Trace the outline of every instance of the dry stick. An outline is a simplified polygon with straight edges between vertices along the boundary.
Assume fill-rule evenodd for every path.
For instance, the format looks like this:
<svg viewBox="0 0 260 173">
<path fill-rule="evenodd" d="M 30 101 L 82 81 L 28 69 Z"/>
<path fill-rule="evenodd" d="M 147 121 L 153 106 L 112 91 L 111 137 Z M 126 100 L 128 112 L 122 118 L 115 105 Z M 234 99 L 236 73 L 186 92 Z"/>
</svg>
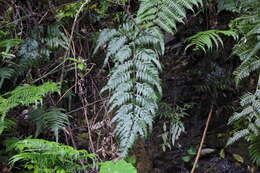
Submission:
<svg viewBox="0 0 260 173">
<path fill-rule="evenodd" d="M 191 173 L 194 173 L 195 169 L 199 159 L 202 148 L 206 135 L 209 123 L 212 115 L 213 105 L 211 105 L 211 107 L 208 117 L 205 128 L 203 134 L 200 144 L 199 149 L 196 156 L 195 161 L 193 165 L 193 167 L 191 171 Z"/>
</svg>

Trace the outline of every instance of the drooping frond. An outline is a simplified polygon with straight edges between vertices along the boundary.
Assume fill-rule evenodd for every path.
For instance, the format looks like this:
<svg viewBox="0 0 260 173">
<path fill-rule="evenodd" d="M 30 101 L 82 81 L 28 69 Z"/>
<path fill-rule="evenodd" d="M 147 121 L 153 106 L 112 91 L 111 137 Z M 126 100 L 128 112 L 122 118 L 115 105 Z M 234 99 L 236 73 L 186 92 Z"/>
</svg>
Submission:
<svg viewBox="0 0 260 173">
<path fill-rule="evenodd" d="M 242 62 L 240 66 L 235 70 L 234 74 L 236 78 L 237 83 L 241 80 L 249 76 L 251 72 L 257 71 L 260 67 L 260 63 L 259 59 L 260 55 L 260 41 L 259 37 L 260 29 L 260 14 L 252 14 L 254 15 L 243 16 L 234 20 L 231 24 L 231 27 L 239 32 L 245 36 L 241 38 L 241 39 L 239 43 L 233 48 L 233 54 L 239 56 Z"/>
<path fill-rule="evenodd" d="M 42 109 L 37 109 L 30 113 L 28 118 L 35 122 L 36 126 L 35 138 L 36 136 L 37 138 L 39 134 L 45 132 L 47 131 L 45 130 L 51 129 L 51 131 L 53 131 L 56 141 L 57 142 L 58 142 L 59 136 L 59 130 L 62 130 L 65 126 L 69 125 L 69 116 L 63 113 L 65 109 L 53 107 L 46 111 L 45 111 Z"/>
<path fill-rule="evenodd" d="M 222 47 L 223 46 L 223 42 L 220 36 L 219 35 L 221 34 L 227 36 L 232 36 L 235 40 L 239 38 L 238 37 L 237 33 L 231 30 L 209 30 L 205 31 L 199 32 L 192 36 L 187 38 L 186 41 L 190 43 L 185 48 L 186 51 L 189 47 L 194 47 L 193 50 L 195 51 L 199 50 L 203 50 L 206 53 L 207 50 L 212 50 L 213 46 L 219 47 L 219 43 Z"/>
<path fill-rule="evenodd" d="M 39 86 L 29 85 L 20 86 L 9 92 L 4 94 L 4 98 L 0 96 L 0 122 L 3 122 L 6 115 L 9 111 L 11 109 L 18 106 L 27 106 L 31 104 L 37 104 L 42 103 L 42 100 L 44 96 L 48 93 L 53 92 L 59 92 L 60 89 L 57 83 L 47 82 Z M 2 133 L 3 127 L 0 127 L 0 134 Z"/>
<path fill-rule="evenodd" d="M 106 86 L 102 90 L 102 92 L 109 90 L 113 92 L 109 101 L 109 111 L 115 110 L 116 112 L 112 122 L 118 123 L 117 124 L 114 132 L 120 141 L 119 151 L 119 155 L 123 157 L 127 155 L 129 149 L 134 143 L 137 137 L 146 137 L 152 128 L 153 118 L 157 109 L 157 102 L 162 92 L 160 84 L 159 73 L 161 66 L 158 58 L 159 54 L 163 54 L 164 48 L 162 37 L 156 30 L 158 28 L 152 28 L 144 30 L 141 34 L 135 26 L 129 23 L 125 23 L 117 30 L 111 30 L 105 29 L 100 35 L 98 42 L 98 47 L 105 43 L 107 44 L 107 54 L 105 62 L 107 62 L 110 57 L 115 64 L 109 76 L 109 80 Z M 105 33 L 111 33 L 110 37 Z"/>
<path fill-rule="evenodd" d="M 193 12 L 194 7 L 198 7 L 203 5 L 201 0 L 141 0 L 140 5 L 140 7 L 137 14 L 137 18 L 136 19 L 138 24 L 139 24 L 144 28 L 149 28 L 152 26 L 158 26 L 162 29 L 167 32 L 173 33 L 177 28 L 177 23 L 179 22 L 184 23 L 187 13 L 186 15 L 186 10 L 192 10 Z"/>
<path fill-rule="evenodd" d="M 16 163 L 21 161 L 27 163 L 23 166 L 26 168 L 30 168 L 37 172 L 53 173 L 56 172 L 70 172 L 81 171 L 88 167 L 87 162 L 95 159 L 93 154 L 89 154 L 86 150 L 76 150 L 69 146 L 58 144 L 60 143 L 52 142 L 40 139 L 25 139 L 18 142 L 14 144 L 14 148 L 19 153 L 10 158 L 10 164 L 13 165 Z M 84 167 L 81 163 L 87 164 Z"/>
</svg>

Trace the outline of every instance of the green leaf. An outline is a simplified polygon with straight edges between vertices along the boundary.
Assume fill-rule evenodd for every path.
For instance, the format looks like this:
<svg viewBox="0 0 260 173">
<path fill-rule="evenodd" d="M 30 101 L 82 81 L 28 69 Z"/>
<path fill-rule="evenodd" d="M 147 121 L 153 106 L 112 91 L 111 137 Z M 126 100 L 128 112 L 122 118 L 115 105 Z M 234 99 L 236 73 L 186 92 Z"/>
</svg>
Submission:
<svg viewBox="0 0 260 173">
<path fill-rule="evenodd" d="M 115 162 L 109 161 L 102 163 L 101 162 L 100 173 L 137 173 L 136 167 L 135 169 L 132 164 L 128 163 L 124 160 L 120 160 Z"/>
<path fill-rule="evenodd" d="M 19 39 L 8 39 L 10 40 L 6 40 L 0 41 L 0 47 L 3 47 L 1 48 L 6 47 L 12 47 L 17 45 L 21 43 L 23 41 Z"/>
<path fill-rule="evenodd" d="M 190 156 L 183 156 L 182 159 L 183 161 L 188 162 L 191 160 Z"/>
<path fill-rule="evenodd" d="M 196 150 L 193 148 L 189 148 L 187 151 L 189 155 L 196 155 Z"/>
<path fill-rule="evenodd" d="M 237 161 L 241 163 L 244 163 L 244 161 L 243 157 L 238 154 L 233 154 L 233 158 Z"/>
</svg>

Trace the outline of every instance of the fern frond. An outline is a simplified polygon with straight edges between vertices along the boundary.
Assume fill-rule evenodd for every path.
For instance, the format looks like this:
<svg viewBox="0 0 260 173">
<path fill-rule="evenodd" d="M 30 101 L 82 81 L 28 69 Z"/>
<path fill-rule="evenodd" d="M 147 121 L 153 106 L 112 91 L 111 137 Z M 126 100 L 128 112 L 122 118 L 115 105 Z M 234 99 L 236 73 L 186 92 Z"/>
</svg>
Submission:
<svg viewBox="0 0 260 173">
<path fill-rule="evenodd" d="M 206 31 L 198 32 L 198 33 L 194 35 L 187 38 L 186 41 L 191 43 L 189 43 L 186 47 L 185 50 L 186 50 L 190 47 L 194 47 L 193 50 L 195 51 L 199 50 L 203 50 L 206 54 L 206 50 L 211 50 L 213 47 L 214 44 L 218 49 L 220 43 L 222 47 L 223 46 L 223 42 L 220 36 L 218 35 L 220 34 L 233 37 L 235 40 L 239 38 L 238 37 L 237 33 L 231 30 L 208 30 Z"/>
<path fill-rule="evenodd" d="M 116 110 L 115 115 L 112 121 L 117 124 L 114 131 L 120 142 L 119 147 L 119 154 L 121 157 L 125 157 L 137 138 L 140 137 L 146 137 L 152 128 L 153 118 L 156 112 L 157 107 L 157 102 L 162 92 L 160 84 L 159 73 L 162 67 L 158 59 L 159 55 L 163 54 L 164 50 L 164 44 L 162 38 L 163 38 L 159 31 L 156 31 L 156 27 L 147 29 L 141 32 L 130 23 L 126 23 L 119 27 L 119 29 L 111 31 L 107 30 L 101 32 L 100 37 L 106 36 L 103 38 L 99 38 L 97 45 L 108 44 L 106 59 L 111 56 L 114 66 L 110 73 L 108 83 L 102 90 L 102 92 L 106 90 L 112 91 L 112 94 L 108 103 L 109 107 L 109 112 Z M 105 33 L 114 33 L 109 39 Z"/>
<path fill-rule="evenodd" d="M 186 17 L 186 10 L 190 10 L 189 9 L 193 11 L 194 6 L 198 7 L 203 5 L 201 0 L 142 0 L 140 4 L 140 7 L 138 11 L 136 20 L 138 24 L 142 25 L 143 28 L 149 28 L 153 26 L 157 26 L 167 32 L 173 33 L 177 28 L 176 26 L 177 22 L 183 22 Z"/>
<path fill-rule="evenodd" d="M 233 48 L 233 54 L 239 56 L 242 62 L 240 66 L 234 71 L 234 74 L 236 78 L 237 83 L 250 75 L 250 73 L 254 72 L 258 70 L 260 66 L 259 60 L 260 54 L 260 44 L 258 36 L 259 35 L 260 25 L 260 15 L 258 14 L 253 14 L 251 15 L 243 16 L 236 19 L 232 22 L 230 26 L 245 36 L 241 38 L 239 43 Z"/>
<path fill-rule="evenodd" d="M 15 73 L 14 69 L 6 67 L 2 67 L 4 68 L 0 68 L 0 89 L 1 89 L 5 79 L 11 79 Z"/>
<path fill-rule="evenodd" d="M 238 120 L 248 115 L 249 114 L 253 113 L 254 111 L 253 107 L 251 106 L 248 107 L 243 109 L 243 111 L 239 113 L 235 113 L 234 115 L 229 118 L 228 124 L 234 123 L 233 122 Z"/>
<path fill-rule="evenodd" d="M 251 135 L 259 135 L 260 131 L 259 132 L 260 122 L 259 114 L 260 112 L 260 103 L 259 90 L 258 88 L 254 94 L 250 93 L 248 93 L 241 97 L 241 99 L 240 103 L 243 108 L 243 110 L 242 111 L 238 113 L 234 113 L 233 116 L 230 117 L 228 123 L 231 124 L 235 122 L 236 121 L 240 121 L 242 120 L 246 122 L 247 126 L 244 130 L 241 130 L 237 132 L 235 132 L 233 136 L 228 140 L 227 145 L 229 145 L 237 141 L 238 139 L 243 138 L 247 138 Z"/>
<path fill-rule="evenodd" d="M 51 129 L 51 131 L 53 131 L 56 141 L 57 142 L 58 142 L 59 136 L 59 130 L 62 130 L 64 127 L 69 125 L 69 116 L 63 113 L 64 109 L 60 108 L 53 107 L 46 111 L 45 111 L 42 109 L 37 109 L 30 113 L 28 118 L 35 122 L 36 126 L 35 138 L 36 136 L 37 138 L 39 134 L 43 132 L 46 132 L 47 129 Z"/>
<path fill-rule="evenodd" d="M 176 121 L 178 122 L 172 122 L 170 129 L 170 133 L 172 137 L 172 145 L 174 146 L 176 141 L 178 140 L 181 134 L 185 132 L 184 124 L 180 121 Z"/>
<path fill-rule="evenodd" d="M 56 83 L 51 82 L 47 82 L 39 86 L 29 85 L 20 86 L 11 91 L 7 93 L 5 93 L 5 96 L 9 96 L 7 98 L 1 97 L 0 98 L 0 122 L 3 122 L 6 115 L 9 111 L 10 110 L 18 106 L 27 106 L 31 104 L 37 104 L 42 103 L 42 100 L 45 95 L 51 92 L 59 92 L 60 88 L 58 84 Z M 0 126 L 0 134 L 2 133 L 3 127 Z"/>
<path fill-rule="evenodd" d="M 235 132 L 231 138 L 229 138 L 229 139 L 226 145 L 227 145 L 227 146 L 232 144 L 239 140 L 240 139 L 244 137 L 245 137 L 250 134 L 249 130 L 247 129 L 243 129 L 245 130 L 242 130 Z"/>
<path fill-rule="evenodd" d="M 14 144 L 14 148 L 19 153 L 10 158 L 10 162 L 11 166 L 18 162 L 22 161 L 26 163 L 25 168 L 30 164 L 35 171 L 51 173 L 54 172 L 70 172 L 81 171 L 90 166 L 89 165 L 83 166 L 79 162 L 88 164 L 88 160 L 94 161 L 95 157 L 93 154 L 89 154 L 86 150 L 76 150 L 69 146 L 61 145 L 61 144 L 40 139 L 25 139 L 18 142 Z"/>
<path fill-rule="evenodd" d="M 252 160 L 255 164 L 259 166 L 260 164 L 260 136 L 257 136 L 253 138 L 251 144 L 249 148 L 249 153 Z"/>
</svg>

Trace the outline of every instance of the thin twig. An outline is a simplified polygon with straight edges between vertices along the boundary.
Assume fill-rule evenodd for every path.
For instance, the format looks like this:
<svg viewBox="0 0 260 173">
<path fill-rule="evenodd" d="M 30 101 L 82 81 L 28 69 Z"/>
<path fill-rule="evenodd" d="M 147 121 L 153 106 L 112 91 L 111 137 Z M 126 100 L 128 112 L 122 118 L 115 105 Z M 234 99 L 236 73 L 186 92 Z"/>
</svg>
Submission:
<svg viewBox="0 0 260 173">
<path fill-rule="evenodd" d="M 193 165 L 193 167 L 191 171 L 191 173 L 194 173 L 196 167 L 201 153 L 202 148 L 206 135 L 210 120 L 212 116 L 213 105 L 211 105 L 211 107 L 208 117 L 205 128 L 203 134 L 200 144 L 199 149 L 196 156 L 195 161 Z"/>
</svg>

